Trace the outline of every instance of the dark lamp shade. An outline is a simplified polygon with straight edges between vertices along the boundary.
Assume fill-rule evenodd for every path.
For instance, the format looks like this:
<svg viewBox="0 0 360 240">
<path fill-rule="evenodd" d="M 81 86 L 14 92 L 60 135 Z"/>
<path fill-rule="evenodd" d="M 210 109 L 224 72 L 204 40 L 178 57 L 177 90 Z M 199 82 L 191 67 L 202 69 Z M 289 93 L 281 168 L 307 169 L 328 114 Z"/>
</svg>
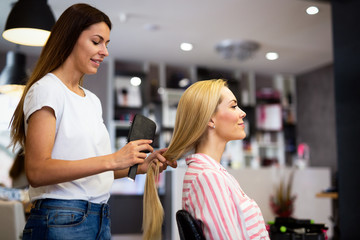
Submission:
<svg viewBox="0 0 360 240">
<path fill-rule="evenodd" d="M 6 22 L 5 29 L 2 35 L 5 39 L 11 42 L 18 44 L 30 46 L 44 46 L 50 34 L 51 28 L 55 23 L 55 19 L 53 14 L 50 8 L 47 3 L 47 0 L 20 0 L 16 2 L 9 15 Z"/>
<path fill-rule="evenodd" d="M 27 74 L 25 69 L 26 61 L 26 57 L 23 53 L 11 51 L 7 53 L 6 63 L 5 67 L 1 73 L 0 78 L 0 93 L 7 93 L 19 90 L 19 89 L 23 89 L 25 84 L 26 84 L 27 78 Z"/>
</svg>

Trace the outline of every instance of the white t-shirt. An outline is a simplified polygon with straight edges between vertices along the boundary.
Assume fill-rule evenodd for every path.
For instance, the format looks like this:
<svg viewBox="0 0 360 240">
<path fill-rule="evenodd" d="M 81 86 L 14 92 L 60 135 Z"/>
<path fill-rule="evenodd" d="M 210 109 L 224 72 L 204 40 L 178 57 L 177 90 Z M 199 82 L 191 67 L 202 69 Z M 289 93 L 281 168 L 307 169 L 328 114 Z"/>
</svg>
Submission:
<svg viewBox="0 0 360 240">
<path fill-rule="evenodd" d="M 109 134 L 103 122 L 101 104 L 96 95 L 85 89 L 85 97 L 82 97 L 69 90 L 62 81 L 53 74 L 49 73 L 34 84 L 27 93 L 24 104 L 25 124 L 25 134 L 27 131 L 27 121 L 32 114 L 46 105 L 54 110 L 56 119 L 56 129 L 55 140 L 52 152 L 52 158 L 72 161 L 109 154 L 111 153 L 111 148 Z M 68 182 L 29 189 L 30 201 L 46 198 L 67 199 L 77 199 L 90 201 L 96 203 L 106 203 L 110 196 L 109 192 L 114 179 L 114 175 L 113 171 L 106 172 Z"/>
</svg>

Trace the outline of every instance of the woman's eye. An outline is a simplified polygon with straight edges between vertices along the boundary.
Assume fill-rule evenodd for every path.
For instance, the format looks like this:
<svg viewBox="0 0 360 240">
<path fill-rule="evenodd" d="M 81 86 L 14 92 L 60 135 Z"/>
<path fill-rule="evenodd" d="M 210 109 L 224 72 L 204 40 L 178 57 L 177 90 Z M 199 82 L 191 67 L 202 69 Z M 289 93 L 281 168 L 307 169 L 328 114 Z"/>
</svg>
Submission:
<svg viewBox="0 0 360 240">
<path fill-rule="evenodd" d="M 99 43 L 100 42 L 92 41 L 94 45 L 98 45 Z"/>
<path fill-rule="evenodd" d="M 231 107 L 234 108 L 234 109 L 239 106 L 235 105 Z"/>
</svg>

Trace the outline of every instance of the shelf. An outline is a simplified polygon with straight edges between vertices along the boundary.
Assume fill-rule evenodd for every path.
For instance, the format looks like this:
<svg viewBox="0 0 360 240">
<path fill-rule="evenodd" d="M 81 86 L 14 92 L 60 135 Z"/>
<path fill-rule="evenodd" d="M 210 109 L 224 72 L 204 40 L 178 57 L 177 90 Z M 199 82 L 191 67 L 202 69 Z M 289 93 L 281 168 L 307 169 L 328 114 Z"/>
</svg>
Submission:
<svg viewBox="0 0 360 240">
<path fill-rule="evenodd" d="M 338 197 L 338 193 L 336 192 L 320 192 L 322 193 L 318 193 L 317 192 L 316 197 L 321 198 L 326 198 L 337 199 Z"/>
<path fill-rule="evenodd" d="M 244 151 L 244 156 L 247 157 L 253 157 L 256 155 L 251 151 Z"/>
<path fill-rule="evenodd" d="M 267 143 L 259 142 L 258 145 L 259 148 L 279 148 L 279 144 L 277 143 Z"/>
<path fill-rule="evenodd" d="M 177 105 L 184 91 L 185 90 L 177 89 L 163 89 L 162 98 L 163 106 L 162 104 L 163 116 L 162 122 L 163 127 L 168 128 L 173 128 L 175 124 L 175 119 L 176 115 Z"/>
<path fill-rule="evenodd" d="M 114 126 L 117 128 L 123 129 L 127 129 L 130 128 L 131 123 L 130 121 L 116 120 L 114 122 Z"/>
</svg>

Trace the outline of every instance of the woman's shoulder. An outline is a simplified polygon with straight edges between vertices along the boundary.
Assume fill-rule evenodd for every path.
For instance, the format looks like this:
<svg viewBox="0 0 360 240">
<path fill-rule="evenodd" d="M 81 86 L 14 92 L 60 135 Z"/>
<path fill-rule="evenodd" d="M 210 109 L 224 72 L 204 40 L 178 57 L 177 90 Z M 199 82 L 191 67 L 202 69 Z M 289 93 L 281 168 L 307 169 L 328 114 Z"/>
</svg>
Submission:
<svg viewBox="0 0 360 240">
<path fill-rule="evenodd" d="M 220 181 L 224 181 L 225 177 L 223 173 L 219 170 L 218 169 L 209 167 L 206 165 L 195 163 L 191 164 L 190 164 L 186 172 L 186 176 L 187 175 L 194 180 L 200 182 L 206 182 L 215 180 Z"/>
<path fill-rule="evenodd" d="M 36 82 L 33 85 L 30 89 L 35 89 L 37 88 L 50 91 L 54 90 L 59 91 L 61 88 L 61 82 L 59 82 L 60 80 L 56 78 L 57 77 L 50 73 L 48 73 Z"/>
<path fill-rule="evenodd" d="M 24 106 L 25 110 L 29 107 L 38 107 L 43 104 L 56 103 L 56 106 L 63 102 L 64 96 L 61 85 L 57 79 L 51 74 L 47 74 L 32 85 L 29 90 L 26 94 Z"/>
<path fill-rule="evenodd" d="M 48 73 L 40 79 L 39 80 L 37 83 L 42 84 L 57 84 L 57 86 L 60 82 L 60 81 L 55 75 L 51 73 Z"/>
</svg>

